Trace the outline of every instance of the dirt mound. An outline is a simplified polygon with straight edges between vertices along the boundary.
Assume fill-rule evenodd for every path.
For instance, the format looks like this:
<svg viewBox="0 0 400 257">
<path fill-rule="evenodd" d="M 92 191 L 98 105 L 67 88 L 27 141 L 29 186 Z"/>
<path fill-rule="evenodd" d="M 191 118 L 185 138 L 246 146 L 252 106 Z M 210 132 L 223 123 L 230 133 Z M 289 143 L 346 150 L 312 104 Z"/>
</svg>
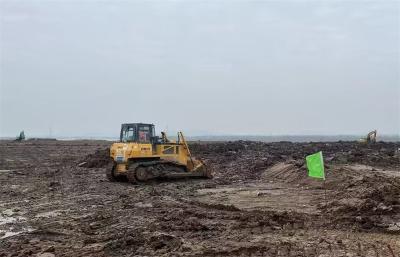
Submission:
<svg viewBox="0 0 400 257">
<path fill-rule="evenodd" d="M 262 175 L 262 178 L 267 180 L 276 179 L 282 180 L 289 183 L 294 182 L 298 182 L 301 180 L 307 179 L 307 174 L 305 168 L 301 169 L 302 165 L 298 162 L 291 161 L 287 162 L 278 163 L 264 171 Z"/>
<path fill-rule="evenodd" d="M 334 198 L 325 209 L 333 216 L 333 221 L 349 222 L 353 224 L 357 224 L 366 229 L 377 228 L 381 228 L 400 232 L 400 179 L 394 178 L 390 178 L 376 174 L 370 174 L 357 178 L 353 178 L 348 181 L 344 181 L 338 186 L 340 190 L 334 194 Z"/>
<path fill-rule="evenodd" d="M 333 225 L 341 227 L 349 225 L 366 229 L 381 229 L 395 231 L 400 231 L 400 178 L 396 177 L 388 177 L 385 173 L 381 173 L 377 170 L 373 171 L 360 169 L 358 165 L 351 166 L 331 165 L 326 170 L 327 179 L 325 182 L 325 186 L 328 191 L 327 197 L 328 205 L 322 204 L 318 207 L 322 212 L 328 214 Z M 266 181 L 277 180 L 285 183 L 302 185 L 308 190 L 323 189 L 323 185 L 321 181 L 307 177 L 307 170 L 300 162 L 292 161 L 287 161 L 275 165 L 269 168 L 262 174 L 262 178 Z"/>
<path fill-rule="evenodd" d="M 105 167 L 110 164 L 112 160 L 111 161 L 109 150 L 109 148 L 104 148 L 106 149 L 97 150 L 93 153 L 92 154 L 88 154 L 85 158 L 81 160 L 79 166 L 89 168 L 100 168 Z"/>
</svg>

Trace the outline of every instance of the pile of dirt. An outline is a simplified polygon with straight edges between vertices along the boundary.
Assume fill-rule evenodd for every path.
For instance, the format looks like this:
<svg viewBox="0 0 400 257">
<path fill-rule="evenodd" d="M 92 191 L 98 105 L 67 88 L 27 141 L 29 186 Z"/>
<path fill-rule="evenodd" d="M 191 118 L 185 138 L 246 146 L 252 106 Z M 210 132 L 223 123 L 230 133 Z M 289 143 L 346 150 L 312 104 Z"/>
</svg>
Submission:
<svg viewBox="0 0 400 257">
<path fill-rule="evenodd" d="M 110 157 L 110 155 L 109 148 L 104 148 L 106 149 L 97 150 L 93 153 L 86 155 L 84 159 L 83 159 L 79 162 L 79 166 L 89 168 L 100 168 L 108 166 L 112 161 Z"/>
<path fill-rule="evenodd" d="M 357 224 L 366 229 L 378 228 L 400 233 L 400 179 L 396 178 L 391 178 L 378 174 L 368 174 L 359 178 L 355 177 L 336 185 L 338 190 L 334 195 L 334 200 L 330 201 L 327 207 L 321 207 L 332 215 L 334 222 Z"/>
<path fill-rule="evenodd" d="M 262 173 L 262 178 L 266 180 L 277 179 L 281 180 L 288 183 L 294 183 L 292 182 L 298 183 L 301 181 L 308 179 L 307 172 L 303 167 L 302 163 L 294 161 L 287 161 L 289 162 L 284 162 L 278 163 L 269 168 Z"/>
<path fill-rule="evenodd" d="M 400 178 L 388 176 L 378 170 L 373 171 L 369 170 L 363 170 L 353 166 L 331 165 L 326 170 L 326 176 L 325 187 L 328 191 L 327 197 L 328 205 L 322 204 L 318 206 L 322 213 L 328 214 L 331 224 L 338 227 L 348 226 L 365 229 L 382 229 L 400 233 Z M 275 165 L 265 170 L 262 175 L 262 179 L 268 181 L 274 180 L 290 184 L 294 183 L 300 185 L 308 190 L 320 189 L 324 188 L 322 182 L 308 177 L 306 168 L 296 161 L 287 161 Z"/>
</svg>

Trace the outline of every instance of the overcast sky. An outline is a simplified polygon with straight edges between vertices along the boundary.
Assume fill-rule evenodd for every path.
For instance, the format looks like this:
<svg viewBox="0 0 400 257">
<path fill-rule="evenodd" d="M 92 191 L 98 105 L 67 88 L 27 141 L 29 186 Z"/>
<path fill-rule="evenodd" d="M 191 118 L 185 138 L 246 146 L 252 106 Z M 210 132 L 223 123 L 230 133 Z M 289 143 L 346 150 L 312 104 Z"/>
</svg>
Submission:
<svg viewBox="0 0 400 257">
<path fill-rule="evenodd" d="M 180 129 L 192 135 L 207 134 L 257 134 L 261 135 L 302 134 L 364 134 L 373 129 L 384 134 L 400 134 L 400 1 L 394 1 L 176 1 L 12 1 L 0 0 L 0 136 L 16 136 L 23 128 L 28 136 L 45 136 L 51 134 L 59 136 L 117 136 L 122 122 L 152 122 L 161 129 L 172 131 Z"/>
</svg>

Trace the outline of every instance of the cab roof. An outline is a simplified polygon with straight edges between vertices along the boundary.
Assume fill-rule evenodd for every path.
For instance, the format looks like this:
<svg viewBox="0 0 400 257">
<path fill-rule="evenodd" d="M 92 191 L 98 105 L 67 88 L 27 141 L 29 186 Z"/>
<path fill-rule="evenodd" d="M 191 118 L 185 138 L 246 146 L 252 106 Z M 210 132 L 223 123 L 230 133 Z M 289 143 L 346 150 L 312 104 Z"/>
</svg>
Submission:
<svg viewBox="0 0 400 257">
<path fill-rule="evenodd" d="M 154 124 L 146 123 L 123 123 L 122 126 L 132 126 L 143 125 L 147 125 L 154 126 Z"/>
</svg>

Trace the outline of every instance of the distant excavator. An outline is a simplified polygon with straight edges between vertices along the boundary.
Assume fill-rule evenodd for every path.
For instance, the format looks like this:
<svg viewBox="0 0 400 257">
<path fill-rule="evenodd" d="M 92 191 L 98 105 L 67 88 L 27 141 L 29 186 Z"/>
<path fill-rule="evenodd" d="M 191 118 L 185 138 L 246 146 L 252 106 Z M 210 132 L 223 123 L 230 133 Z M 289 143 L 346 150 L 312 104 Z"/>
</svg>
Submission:
<svg viewBox="0 0 400 257">
<path fill-rule="evenodd" d="M 15 141 L 19 141 L 18 142 L 26 140 L 25 139 L 25 135 L 24 131 L 21 131 L 19 135 L 19 136 L 16 137 Z"/>
<path fill-rule="evenodd" d="M 118 181 L 125 178 L 132 183 L 142 182 L 158 178 L 166 178 L 197 177 L 212 178 L 210 169 L 200 160 L 196 159 L 192 156 L 187 143 L 182 132 L 178 132 L 177 141 L 168 139 L 166 133 L 161 132 L 161 138 L 155 135 L 155 127 L 153 124 L 137 123 L 129 123 L 127 124 L 122 124 L 120 134 L 120 141 L 113 144 L 110 149 L 110 155 L 113 161 L 113 166 L 106 171 L 107 178 L 111 181 Z"/>
<path fill-rule="evenodd" d="M 359 141 L 362 143 L 368 143 L 366 144 L 372 143 L 376 143 L 377 134 L 377 130 L 376 130 L 369 132 L 366 137 L 360 139 Z"/>
</svg>

